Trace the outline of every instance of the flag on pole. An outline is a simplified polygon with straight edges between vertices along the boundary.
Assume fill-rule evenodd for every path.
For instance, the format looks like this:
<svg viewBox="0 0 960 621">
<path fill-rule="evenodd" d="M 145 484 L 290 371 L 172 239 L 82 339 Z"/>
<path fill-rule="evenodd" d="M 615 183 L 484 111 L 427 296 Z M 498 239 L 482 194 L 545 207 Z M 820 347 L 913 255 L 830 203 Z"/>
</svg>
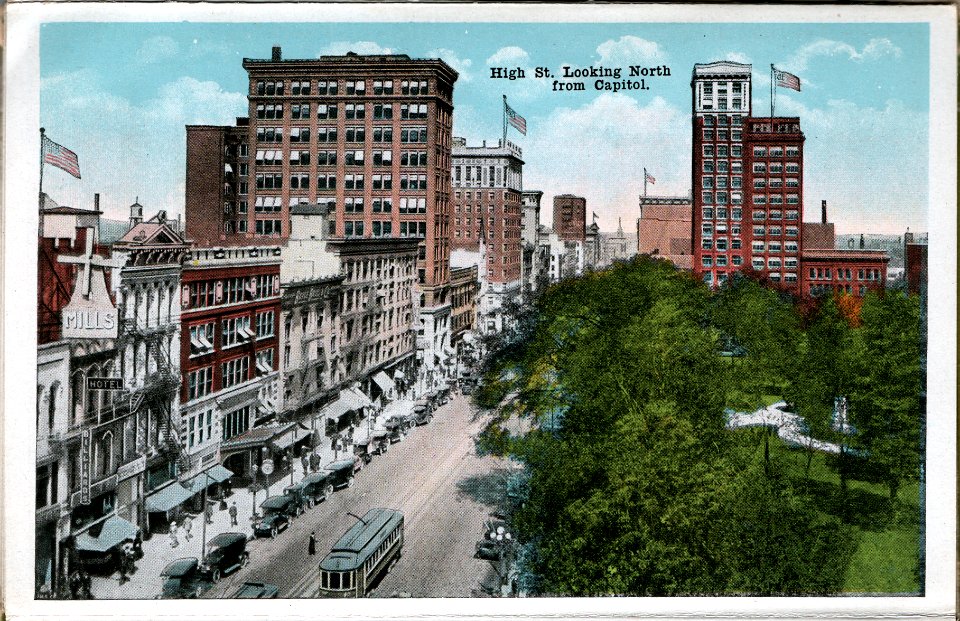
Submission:
<svg viewBox="0 0 960 621">
<path fill-rule="evenodd" d="M 778 70 L 774 70 L 775 84 L 779 87 L 788 88 L 797 91 L 801 91 L 801 85 L 799 77 L 788 72 Z"/>
<path fill-rule="evenodd" d="M 515 127 L 521 134 L 526 135 L 526 120 L 515 111 L 507 104 L 506 99 L 504 99 L 505 113 L 509 124 Z"/>
<path fill-rule="evenodd" d="M 648 172 L 644 169 L 645 178 L 645 182 L 648 182 L 652 184 L 655 184 L 656 182 L 655 178 Z"/>
<path fill-rule="evenodd" d="M 78 179 L 81 179 L 78 157 L 74 152 L 47 138 L 42 135 L 42 147 L 43 163 L 47 163 L 55 166 L 70 174 Z"/>
</svg>

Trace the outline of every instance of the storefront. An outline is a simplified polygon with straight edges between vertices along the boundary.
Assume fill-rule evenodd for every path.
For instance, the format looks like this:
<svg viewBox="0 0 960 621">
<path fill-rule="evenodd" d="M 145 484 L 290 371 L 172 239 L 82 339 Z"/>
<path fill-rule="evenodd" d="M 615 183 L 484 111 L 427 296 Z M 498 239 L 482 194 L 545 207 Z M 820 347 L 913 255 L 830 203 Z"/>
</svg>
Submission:
<svg viewBox="0 0 960 621">
<path fill-rule="evenodd" d="M 146 497 L 145 506 L 147 513 L 148 529 L 150 533 L 169 532 L 170 522 L 176 520 L 182 510 L 182 506 L 193 497 L 194 493 L 176 481 Z"/>
<path fill-rule="evenodd" d="M 234 473 L 220 464 L 215 464 L 210 468 L 189 479 L 184 483 L 184 487 L 194 495 L 190 505 L 192 510 L 199 513 L 202 509 L 203 493 L 206 489 L 207 499 L 223 499 L 229 494 L 230 481 Z"/>
<path fill-rule="evenodd" d="M 133 542 L 139 538 L 139 528 L 128 521 L 114 515 L 92 525 L 89 529 L 75 536 L 75 547 L 77 554 L 77 561 L 84 569 L 90 573 L 102 575 L 109 575 L 117 569 L 119 562 L 120 545 L 126 542 Z"/>
</svg>

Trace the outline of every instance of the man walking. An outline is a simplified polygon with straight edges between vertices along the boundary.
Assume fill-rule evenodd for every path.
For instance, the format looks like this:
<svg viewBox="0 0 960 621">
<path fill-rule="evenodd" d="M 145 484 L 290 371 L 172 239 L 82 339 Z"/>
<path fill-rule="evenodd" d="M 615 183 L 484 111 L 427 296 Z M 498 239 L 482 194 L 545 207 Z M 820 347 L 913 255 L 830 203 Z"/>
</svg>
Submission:
<svg viewBox="0 0 960 621">
<path fill-rule="evenodd" d="M 316 544 L 315 531 L 312 531 L 309 537 L 308 544 L 308 555 L 316 555 Z"/>
<path fill-rule="evenodd" d="M 229 508 L 229 514 L 231 521 L 231 526 L 237 526 L 238 524 L 237 518 L 238 512 L 237 506 L 235 501 L 233 501 Z"/>
<path fill-rule="evenodd" d="M 212 524 L 213 522 L 212 517 L 213 511 L 211 503 L 206 503 L 204 509 L 205 515 L 205 519 L 207 524 Z"/>
<path fill-rule="evenodd" d="M 191 535 L 192 527 L 192 519 L 190 515 L 186 515 L 182 523 L 183 528 L 184 532 L 184 538 L 186 542 L 192 539 L 192 533 Z"/>
<path fill-rule="evenodd" d="M 177 536 L 177 525 L 176 521 L 171 521 L 170 524 L 169 536 L 170 538 L 170 545 L 172 549 L 178 547 L 179 543 Z"/>
</svg>

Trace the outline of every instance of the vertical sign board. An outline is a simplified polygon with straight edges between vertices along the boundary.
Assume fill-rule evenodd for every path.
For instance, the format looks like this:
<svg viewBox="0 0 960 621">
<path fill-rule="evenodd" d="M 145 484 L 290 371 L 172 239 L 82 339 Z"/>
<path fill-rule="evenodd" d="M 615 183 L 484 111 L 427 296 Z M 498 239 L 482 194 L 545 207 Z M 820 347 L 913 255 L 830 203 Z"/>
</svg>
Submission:
<svg viewBox="0 0 960 621">
<path fill-rule="evenodd" d="M 91 501 L 90 495 L 91 489 L 90 490 L 91 444 L 91 428 L 86 428 L 82 430 L 81 441 L 80 480 L 80 503 L 84 505 L 89 505 Z"/>
</svg>

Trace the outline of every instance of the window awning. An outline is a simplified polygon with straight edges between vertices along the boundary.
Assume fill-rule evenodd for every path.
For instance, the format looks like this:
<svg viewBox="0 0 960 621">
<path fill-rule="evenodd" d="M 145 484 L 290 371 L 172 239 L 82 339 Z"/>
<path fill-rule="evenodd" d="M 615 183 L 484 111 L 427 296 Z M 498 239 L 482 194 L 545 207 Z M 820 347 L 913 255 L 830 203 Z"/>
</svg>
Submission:
<svg viewBox="0 0 960 621">
<path fill-rule="evenodd" d="M 351 405 L 344 400 L 342 396 L 324 407 L 321 411 L 321 415 L 329 419 L 337 420 L 352 409 Z"/>
<path fill-rule="evenodd" d="M 275 448 L 280 450 L 288 448 L 298 440 L 297 434 L 302 438 L 303 436 L 297 433 L 297 425 L 293 424 L 290 428 L 274 437 L 271 441 Z"/>
<path fill-rule="evenodd" d="M 348 388 L 342 392 L 341 399 L 345 399 L 353 407 L 350 409 L 361 409 L 364 407 L 371 407 L 374 405 L 371 399 L 361 391 L 355 388 Z"/>
<path fill-rule="evenodd" d="M 217 464 L 205 472 L 198 475 L 190 479 L 186 484 L 187 489 L 195 494 L 201 492 L 204 488 L 216 483 L 221 483 L 232 477 L 235 474 L 221 465 Z"/>
<path fill-rule="evenodd" d="M 379 371 L 374 375 L 373 379 L 375 383 L 379 386 L 384 393 L 388 393 L 395 388 L 394 382 L 383 371 Z"/>
<path fill-rule="evenodd" d="M 166 512 L 178 506 L 191 498 L 195 493 L 185 488 L 179 483 L 174 483 L 147 497 L 145 503 L 148 512 Z"/>
<path fill-rule="evenodd" d="M 103 524 L 98 537 L 93 537 L 87 532 L 81 534 L 76 537 L 76 550 L 99 552 L 105 552 L 127 540 L 132 540 L 136 537 L 139 530 L 135 525 L 115 515 L 108 518 Z"/>
</svg>

